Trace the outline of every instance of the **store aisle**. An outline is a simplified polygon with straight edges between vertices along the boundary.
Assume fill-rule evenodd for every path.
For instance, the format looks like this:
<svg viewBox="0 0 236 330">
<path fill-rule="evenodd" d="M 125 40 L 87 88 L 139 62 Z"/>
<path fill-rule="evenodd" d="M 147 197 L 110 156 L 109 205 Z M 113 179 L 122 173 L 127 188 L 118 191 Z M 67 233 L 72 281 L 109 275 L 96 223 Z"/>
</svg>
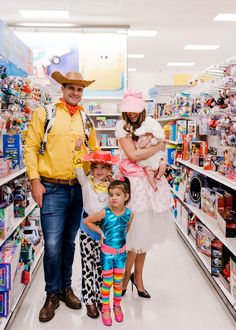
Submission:
<svg viewBox="0 0 236 330">
<path fill-rule="evenodd" d="M 172 227 L 168 236 L 168 241 L 161 247 L 156 247 L 154 251 L 148 255 L 145 270 L 145 279 L 146 287 L 153 297 L 149 301 L 138 297 L 136 292 L 131 293 L 131 286 L 129 285 L 126 295 L 123 300 L 123 307 L 125 319 L 123 324 L 119 324 L 114 321 L 112 328 L 117 329 L 142 330 L 140 329 L 152 330 L 156 329 L 161 330 L 223 330 L 236 330 L 236 324 L 216 292 L 200 269 L 177 233 L 174 227 Z M 93 330 L 106 329 L 101 322 L 101 318 L 95 320 L 89 319 L 86 315 L 86 307 L 78 311 L 70 310 L 62 303 L 57 311 L 54 319 L 47 323 L 43 324 L 38 321 L 38 314 L 44 299 L 43 269 L 41 264 L 40 268 L 34 279 L 33 283 L 27 294 L 19 311 L 10 329 L 13 330 L 66 329 L 71 330 L 80 329 Z M 76 287 L 79 281 L 74 275 Z M 73 273 L 79 268 L 77 264 Z M 76 262 L 79 263 L 78 257 Z"/>
</svg>

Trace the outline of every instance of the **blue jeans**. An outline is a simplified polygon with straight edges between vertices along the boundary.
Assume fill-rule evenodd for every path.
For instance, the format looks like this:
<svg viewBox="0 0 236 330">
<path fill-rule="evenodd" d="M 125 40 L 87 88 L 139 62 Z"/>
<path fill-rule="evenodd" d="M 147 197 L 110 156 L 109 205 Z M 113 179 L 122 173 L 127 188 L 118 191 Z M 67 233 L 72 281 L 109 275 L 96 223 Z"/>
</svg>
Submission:
<svg viewBox="0 0 236 330">
<path fill-rule="evenodd" d="M 44 273 L 46 285 L 45 289 L 47 293 L 59 293 L 61 288 L 71 288 L 72 267 L 75 249 L 75 240 L 80 224 L 81 215 L 83 204 L 81 186 L 77 184 L 73 186 L 43 182 L 46 192 L 43 196 L 43 205 L 40 212 L 41 214 L 41 222 L 45 245 L 44 262 Z"/>
</svg>

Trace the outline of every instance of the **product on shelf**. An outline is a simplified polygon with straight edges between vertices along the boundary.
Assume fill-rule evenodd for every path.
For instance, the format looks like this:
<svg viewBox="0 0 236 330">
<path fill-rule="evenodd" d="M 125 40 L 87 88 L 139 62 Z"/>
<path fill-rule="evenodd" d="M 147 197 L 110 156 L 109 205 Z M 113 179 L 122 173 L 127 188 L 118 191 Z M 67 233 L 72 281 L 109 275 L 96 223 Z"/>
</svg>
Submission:
<svg viewBox="0 0 236 330">
<path fill-rule="evenodd" d="M 211 242 L 214 238 L 215 237 L 208 228 L 204 225 L 198 220 L 197 220 L 195 225 L 196 231 L 196 246 L 199 251 L 206 255 L 210 257 L 211 255 Z"/>
<path fill-rule="evenodd" d="M 176 121 L 172 121 L 168 123 L 169 125 L 169 139 L 173 141 L 176 141 L 177 137 L 177 132 Z"/>
<path fill-rule="evenodd" d="M 14 209 L 12 191 L 8 186 L 4 185 L 0 187 L 0 239 L 4 239 L 6 234 L 12 225 L 14 220 Z"/>
<path fill-rule="evenodd" d="M 167 152 L 168 164 L 170 165 L 174 163 L 174 159 L 175 153 L 177 146 L 175 145 L 170 145 L 172 144 L 168 145 L 167 144 L 166 150 L 167 148 Z"/>
<path fill-rule="evenodd" d="M 177 131 L 176 132 L 177 136 L 177 140 L 178 142 L 182 142 L 183 140 L 183 135 L 186 135 L 187 133 L 187 121 L 185 120 L 179 120 L 176 122 L 177 128 L 176 127 Z"/>
</svg>

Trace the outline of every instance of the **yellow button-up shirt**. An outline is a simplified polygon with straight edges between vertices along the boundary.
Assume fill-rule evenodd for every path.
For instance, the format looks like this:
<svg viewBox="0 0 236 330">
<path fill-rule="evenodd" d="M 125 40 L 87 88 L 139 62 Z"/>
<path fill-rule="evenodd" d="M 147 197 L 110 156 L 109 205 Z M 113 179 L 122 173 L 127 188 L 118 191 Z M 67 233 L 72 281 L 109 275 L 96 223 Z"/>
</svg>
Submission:
<svg viewBox="0 0 236 330">
<path fill-rule="evenodd" d="M 51 178 L 67 180 L 72 179 L 76 177 L 75 170 L 73 162 L 76 139 L 81 138 L 84 140 L 84 131 L 82 125 L 81 117 L 79 111 L 83 111 L 82 106 L 72 117 L 70 114 L 65 105 L 59 100 L 56 104 L 56 117 L 53 126 L 48 134 L 45 154 L 41 156 L 38 152 L 44 135 L 44 125 L 46 117 L 46 112 L 43 107 L 36 109 L 33 113 L 26 137 L 25 153 L 25 157 L 27 172 L 30 179 L 40 178 L 40 176 Z M 93 126 L 88 142 L 93 152 L 99 149 L 97 142 L 95 129 Z M 86 146 L 83 144 L 82 149 L 84 154 L 88 153 Z"/>
</svg>

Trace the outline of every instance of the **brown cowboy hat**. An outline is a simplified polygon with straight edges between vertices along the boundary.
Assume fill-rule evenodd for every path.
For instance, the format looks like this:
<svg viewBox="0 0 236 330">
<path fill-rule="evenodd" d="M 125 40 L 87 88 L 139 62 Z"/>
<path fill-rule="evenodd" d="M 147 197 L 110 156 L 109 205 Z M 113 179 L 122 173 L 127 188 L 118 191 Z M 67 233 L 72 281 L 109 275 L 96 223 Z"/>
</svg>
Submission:
<svg viewBox="0 0 236 330">
<path fill-rule="evenodd" d="M 65 76 L 58 71 L 54 71 L 51 75 L 52 78 L 62 85 L 65 84 L 78 84 L 84 86 L 82 87 L 87 87 L 92 84 L 96 80 L 88 81 L 84 80 L 82 74 L 79 72 L 69 72 L 65 74 Z"/>
</svg>

